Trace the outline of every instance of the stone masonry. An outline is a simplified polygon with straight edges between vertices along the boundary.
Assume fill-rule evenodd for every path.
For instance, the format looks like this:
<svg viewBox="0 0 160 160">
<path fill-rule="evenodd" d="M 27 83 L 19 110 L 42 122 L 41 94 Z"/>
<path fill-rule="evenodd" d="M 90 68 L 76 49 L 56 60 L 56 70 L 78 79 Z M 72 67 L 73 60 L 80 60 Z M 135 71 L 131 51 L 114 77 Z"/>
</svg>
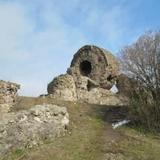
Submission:
<svg viewBox="0 0 160 160">
<path fill-rule="evenodd" d="M 0 81 L 0 111 L 9 111 L 9 108 L 13 105 L 16 100 L 17 94 L 18 89 L 20 89 L 20 85 L 19 85 L 15 83 L 8 82 L 1 80 Z"/>
<path fill-rule="evenodd" d="M 110 52 L 103 49 L 95 46 L 91 46 L 87 45 L 78 50 L 78 51 L 74 56 L 69 69 L 68 70 L 68 74 L 72 75 L 75 79 L 81 76 L 85 76 L 91 79 L 100 85 L 101 88 L 105 88 L 110 89 L 111 85 L 114 83 L 115 79 L 119 73 L 119 69 L 118 62 L 116 59 Z"/>
<path fill-rule="evenodd" d="M 66 74 L 62 75 L 59 76 L 53 79 L 53 81 L 48 84 L 48 93 L 51 97 L 60 99 L 68 101 L 77 101 L 97 104 L 118 105 L 123 105 L 122 98 L 120 98 L 120 95 L 111 92 L 111 90 L 112 86 L 116 84 L 119 74 L 119 64 L 117 60 L 110 52 L 98 47 L 89 45 L 86 45 L 77 51 L 74 56 L 70 66 L 68 69 Z"/>
</svg>

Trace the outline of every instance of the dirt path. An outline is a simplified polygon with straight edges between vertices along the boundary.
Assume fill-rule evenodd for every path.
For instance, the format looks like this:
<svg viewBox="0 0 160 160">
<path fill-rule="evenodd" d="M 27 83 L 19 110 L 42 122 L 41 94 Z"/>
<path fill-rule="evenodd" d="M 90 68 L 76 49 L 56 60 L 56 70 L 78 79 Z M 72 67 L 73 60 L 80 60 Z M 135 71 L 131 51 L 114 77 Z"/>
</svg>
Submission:
<svg viewBox="0 0 160 160">
<path fill-rule="evenodd" d="M 119 130 L 115 130 L 113 129 L 111 124 L 125 119 L 127 111 L 121 107 L 110 107 L 105 113 L 104 119 L 105 121 L 105 127 L 102 133 L 101 140 L 103 141 L 102 150 L 104 154 L 102 160 L 124 160 L 123 152 L 122 151 L 119 145 L 119 144 L 122 140 L 123 142 L 124 136 Z"/>
</svg>

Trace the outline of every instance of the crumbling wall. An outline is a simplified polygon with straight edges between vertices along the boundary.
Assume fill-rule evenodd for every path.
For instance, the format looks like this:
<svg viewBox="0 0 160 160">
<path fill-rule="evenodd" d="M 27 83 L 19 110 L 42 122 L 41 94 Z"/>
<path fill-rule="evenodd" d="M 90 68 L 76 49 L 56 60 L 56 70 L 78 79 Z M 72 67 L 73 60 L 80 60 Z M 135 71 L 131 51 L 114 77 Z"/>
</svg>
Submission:
<svg viewBox="0 0 160 160">
<path fill-rule="evenodd" d="M 72 101 L 77 101 L 90 103 L 97 104 L 118 105 L 122 105 L 125 103 L 121 97 L 115 93 L 113 93 L 110 89 L 114 86 L 112 85 L 116 85 L 117 78 L 119 75 L 119 66 L 118 62 L 114 56 L 109 52 L 105 50 L 95 46 L 94 46 L 87 45 L 78 50 L 78 51 L 74 56 L 70 66 L 67 71 L 67 74 L 56 77 L 48 86 L 48 92 L 51 97 L 63 100 Z"/>
<path fill-rule="evenodd" d="M 21 86 L 15 83 L 8 82 L 1 80 L 0 81 L 0 111 L 3 110 L 4 110 L 8 111 L 11 106 L 13 105 L 16 100 L 17 94 L 17 92 L 20 87 Z"/>
<path fill-rule="evenodd" d="M 82 76 L 77 79 L 79 80 L 75 82 L 78 83 L 79 88 L 76 88 L 77 93 L 77 97 L 78 101 L 93 104 L 110 105 L 117 105 L 121 106 L 122 105 L 127 104 L 127 100 L 123 97 L 120 95 L 116 94 L 109 90 L 102 88 L 94 81 L 87 77 L 83 76 Z"/>
<path fill-rule="evenodd" d="M 56 99 L 60 99 L 66 101 L 76 101 L 77 99 L 76 88 L 74 80 L 72 76 L 67 74 L 63 75 L 61 75 L 57 77 L 54 78 L 53 81 L 51 81 L 48 85 L 47 89 L 49 94 L 51 95 L 49 96 Z"/>
<path fill-rule="evenodd" d="M 105 88 L 109 89 L 114 83 L 119 73 L 119 67 L 118 62 L 116 59 L 110 52 L 95 46 L 94 46 L 87 45 L 78 50 L 78 51 L 74 56 L 70 67 L 67 72 L 69 74 L 76 78 L 81 76 L 85 76 L 93 80 L 97 83 L 103 88 Z M 80 86 L 75 86 L 78 87 Z"/>
</svg>

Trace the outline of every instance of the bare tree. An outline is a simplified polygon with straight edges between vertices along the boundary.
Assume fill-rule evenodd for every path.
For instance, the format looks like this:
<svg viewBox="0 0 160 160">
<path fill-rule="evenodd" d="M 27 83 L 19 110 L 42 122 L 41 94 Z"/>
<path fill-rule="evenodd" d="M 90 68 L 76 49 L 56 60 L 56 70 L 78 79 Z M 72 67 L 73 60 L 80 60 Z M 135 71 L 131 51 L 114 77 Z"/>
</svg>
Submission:
<svg viewBox="0 0 160 160">
<path fill-rule="evenodd" d="M 137 41 L 137 42 L 129 46 L 124 47 L 120 52 L 120 57 L 122 64 L 123 71 L 129 76 L 135 79 L 136 79 L 140 86 L 145 88 L 152 92 L 151 93 L 154 99 L 157 99 L 160 94 L 160 31 L 157 31 L 153 32 L 148 32 L 141 36 Z"/>
</svg>

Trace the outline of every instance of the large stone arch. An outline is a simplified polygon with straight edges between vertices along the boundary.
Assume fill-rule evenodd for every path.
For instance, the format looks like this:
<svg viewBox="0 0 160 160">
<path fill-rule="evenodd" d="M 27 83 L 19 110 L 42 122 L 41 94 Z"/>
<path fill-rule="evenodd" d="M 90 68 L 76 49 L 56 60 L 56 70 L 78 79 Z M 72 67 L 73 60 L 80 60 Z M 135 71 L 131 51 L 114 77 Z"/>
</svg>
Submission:
<svg viewBox="0 0 160 160">
<path fill-rule="evenodd" d="M 118 74 L 118 63 L 116 59 L 110 52 L 95 46 L 87 45 L 78 50 L 76 54 L 74 55 L 69 71 L 70 71 L 69 73 L 75 77 L 80 76 L 85 76 L 92 79 L 93 80 L 100 84 L 102 84 L 106 83 L 107 79 L 110 80 Z"/>
</svg>

